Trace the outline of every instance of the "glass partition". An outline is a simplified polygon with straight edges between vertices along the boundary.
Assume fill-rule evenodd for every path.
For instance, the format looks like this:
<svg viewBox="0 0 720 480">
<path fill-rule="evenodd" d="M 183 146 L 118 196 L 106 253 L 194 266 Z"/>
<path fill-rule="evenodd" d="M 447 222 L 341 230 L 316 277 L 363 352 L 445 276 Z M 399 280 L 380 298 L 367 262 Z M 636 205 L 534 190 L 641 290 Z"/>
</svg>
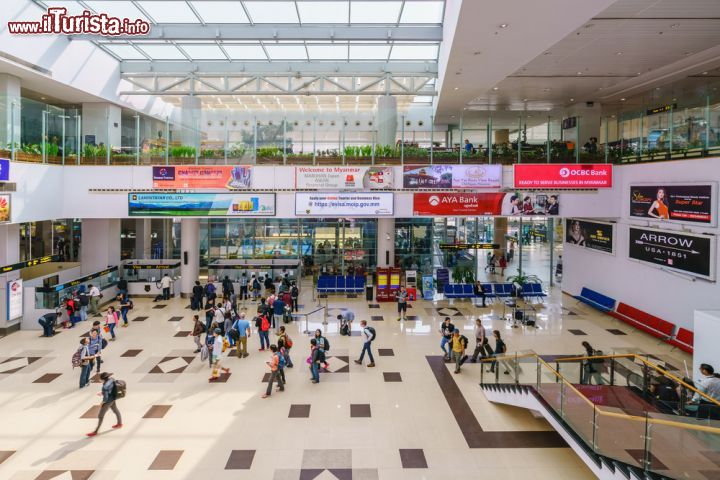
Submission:
<svg viewBox="0 0 720 480">
<path fill-rule="evenodd" d="M 53 287 L 43 288 L 36 288 L 35 293 L 35 309 L 53 309 L 57 308 L 62 304 L 63 300 L 74 294 L 79 288 L 83 287 L 89 291 L 89 285 L 97 286 L 101 291 L 118 283 L 119 276 L 117 266 L 103 271 L 82 277 Z"/>
</svg>

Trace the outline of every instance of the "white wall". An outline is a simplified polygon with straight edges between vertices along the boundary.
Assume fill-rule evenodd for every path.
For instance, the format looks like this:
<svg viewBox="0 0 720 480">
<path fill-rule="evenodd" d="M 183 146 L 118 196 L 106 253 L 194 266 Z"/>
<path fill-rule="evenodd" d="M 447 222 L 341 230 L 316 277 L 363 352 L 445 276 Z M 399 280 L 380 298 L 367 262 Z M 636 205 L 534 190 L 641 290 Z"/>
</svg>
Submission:
<svg viewBox="0 0 720 480">
<path fill-rule="evenodd" d="M 575 296 L 585 286 L 685 328 L 693 330 L 693 310 L 720 310 L 720 288 L 717 283 L 699 279 L 693 280 L 685 276 L 673 274 L 628 258 L 629 224 L 647 226 L 648 222 L 637 219 L 629 220 L 629 188 L 632 183 L 645 183 L 694 182 L 720 179 L 720 162 L 716 159 L 665 162 L 641 165 L 623 166 L 616 169 L 614 194 L 615 201 L 620 203 L 620 217 L 615 232 L 615 255 L 613 256 L 565 244 L 563 251 L 563 274 L 562 289 Z M 664 224 L 663 229 L 720 235 L 720 229 L 716 227 Z M 578 213 L 577 216 L 592 217 L 593 215 Z M 716 254 L 716 273 L 719 266 Z M 717 236 L 714 240 L 717 249 Z"/>
<path fill-rule="evenodd" d="M 704 311 L 696 310 L 694 313 L 694 349 L 692 371 L 690 372 L 693 377 L 699 376 L 699 366 L 704 363 L 712 365 L 716 371 L 720 371 L 720 350 L 717 348 L 718 344 L 718 332 L 720 332 L 720 311 Z"/>
</svg>

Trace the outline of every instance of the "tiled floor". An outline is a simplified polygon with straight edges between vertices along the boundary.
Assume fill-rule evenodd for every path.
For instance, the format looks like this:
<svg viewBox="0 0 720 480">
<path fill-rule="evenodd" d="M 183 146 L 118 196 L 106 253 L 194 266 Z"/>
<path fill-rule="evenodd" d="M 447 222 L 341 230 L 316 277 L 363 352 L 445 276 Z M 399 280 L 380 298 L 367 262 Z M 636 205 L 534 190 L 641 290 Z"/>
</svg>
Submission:
<svg viewBox="0 0 720 480">
<path fill-rule="evenodd" d="M 0 478 L 11 480 L 44 478 L 139 479 L 342 479 L 381 480 L 475 478 L 479 475 L 497 480 L 521 478 L 582 480 L 594 477 L 544 420 L 533 417 L 530 412 L 489 403 L 478 386 L 480 366 L 469 362 L 457 376 L 440 357 L 438 328 L 443 315 L 451 315 L 453 323 L 469 338 L 478 314 L 487 328 L 501 330 L 511 352 L 536 352 L 544 354 L 580 354 L 583 339 L 607 353 L 637 349 L 675 360 L 677 366 L 690 359 L 640 332 L 620 336 L 610 330 L 627 327 L 554 290 L 545 305 L 538 306 L 538 328 L 512 328 L 501 319 L 501 305 L 478 308 L 467 301 L 437 302 L 414 301 L 413 319 L 398 323 L 395 304 L 329 296 L 329 308 L 354 310 L 357 319 L 376 319 L 375 369 L 354 364 L 362 346 L 359 336 L 339 337 L 335 309 L 325 326 L 319 313 L 309 317 L 307 329 L 323 328 L 331 343 L 329 372 L 321 374 L 321 384 L 310 384 L 306 361 L 309 342 L 304 321 L 286 326 L 294 343 L 295 368 L 286 370 L 287 388 L 261 400 L 268 352 L 258 353 L 258 337 L 254 333 L 249 340 L 249 358 L 223 357 L 222 364 L 231 370 L 220 382 L 208 383 L 209 367 L 193 351 L 191 314 L 184 300 L 172 300 L 162 309 L 147 299 L 136 299 L 130 320 L 139 320 L 117 330 L 117 341 L 109 343 L 103 368 L 128 383 L 127 397 L 118 401 L 125 427 L 114 431 L 115 415 L 109 411 L 98 438 L 84 437 L 95 426 L 99 400 L 100 383 L 78 390 L 79 369 L 71 369 L 70 358 L 87 324 L 80 324 L 74 332 L 41 339 L 36 331 L 21 331 L 0 340 Z M 309 312 L 316 305 L 306 288 L 302 300 Z M 636 445 L 627 445 L 631 456 Z"/>
</svg>

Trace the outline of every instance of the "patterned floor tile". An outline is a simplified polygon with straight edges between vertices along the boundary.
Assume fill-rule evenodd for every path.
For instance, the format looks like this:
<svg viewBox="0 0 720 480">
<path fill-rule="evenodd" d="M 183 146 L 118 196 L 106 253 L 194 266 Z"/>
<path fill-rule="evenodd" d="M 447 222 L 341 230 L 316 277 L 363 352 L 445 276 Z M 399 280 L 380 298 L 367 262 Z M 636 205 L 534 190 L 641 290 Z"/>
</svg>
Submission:
<svg viewBox="0 0 720 480">
<path fill-rule="evenodd" d="M 161 450 L 157 455 L 150 466 L 149 465 L 148 470 L 173 470 L 177 464 L 184 452 L 184 450 Z"/>
<path fill-rule="evenodd" d="M 350 404 L 350 418 L 367 418 L 371 417 L 371 408 L 369 404 Z"/>
<path fill-rule="evenodd" d="M 611 334 L 620 336 L 627 335 L 624 331 L 617 329 L 605 329 Z"/>
<path fill-rule="evenodd" d="M 246 470 L 251 469 L 255 454 L 256 450 L 232 450 L 229 457 L 224 470 Z"/>
<path fill-rule="evenodd" d="M 288 418 L 309 418 L 311 408 L 311 404 L 294 404 L 290 406 Z"/>
<path fill-rule="evenodd" d="M 133 358 L 140 354 L 143 351 L 140 349 L 129 349 L 124 352 L 121 356 L 121 357 L 128 358 Z"/>
<path fill-rule="evenodd" d="M 387 356 L 394 356 L 394 350 L 390 348 L 378 348 L 378 355 L 382 357 Z"/>
<path fill-rule="evenodd" d="M 60 373 L 48 373 L 43 375 L 37 379 L 32 382 L 35 383 L 40 383 L 45 384 L 50 383 L 57 378 L 63 374 Z"/>
<path fill-rule="evenodd" d="M 583 336 L 587 335 L 583 330 L 575 329 L 569 329 L 568 332 L 574 335 L 579 336 Z"/>
<path fill-rule="evenodd" d="M 370 317 L 372 321 L 384 321 L 384 316 L 374 315 Z"/>
<path fill-rule="evenodd" d="M 404 469 L 415 468 L 428 468 L 427 462 L 424 453 L 423 449 L 401 449 L 399 450 L 402 466 Z"/>
<path fill-rule="evenodd" d="M 145 321 L 150 317 L 144 316 L 139 316 L 132 319 L 132 322 L 141 322 Z"/>
<path fill-rule="evenodd" d="M 184 318 L 180 316 L 173 316 L 168 319 L 169 322 L 178 322 L 182 320 Z"/>
<path fill-rule="evenodd" d="M 152 405 L 148 410 L 143 416 L 142 418 L 154 419 L 158 419 L 163 418 L 168 412 L 171 409 L 172 405 Z"/>
<path fill-rule="evenodd" d="M 402 377 L 400 373 L 398 372 L 383 372 L 384 381 L 387 382 L 402 382 Z"/>
<path fill-rule="evenodd" d="M 179 331 L 173 336 L 176 337 L 180 338 L 183 337 L 188 337 L 193 332 L 189 331 Z"/>
</svg>

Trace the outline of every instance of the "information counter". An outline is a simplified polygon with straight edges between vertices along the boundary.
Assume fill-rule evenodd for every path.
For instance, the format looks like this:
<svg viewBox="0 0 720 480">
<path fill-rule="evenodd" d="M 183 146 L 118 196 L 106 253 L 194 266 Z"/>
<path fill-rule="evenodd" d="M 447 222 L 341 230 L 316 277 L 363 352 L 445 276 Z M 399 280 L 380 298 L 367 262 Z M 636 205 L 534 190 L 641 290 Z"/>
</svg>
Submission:
<svg viewBox="0 0 720 480">
<path fill-rule="evenodd" d="M 216 284 L 218 292 L 222 292 L 221 283 L 225 276 L 228 276 L 234 284 L 234 291 L 239 293 L 239 280 L 243 273 L 247 276 L 249 288 L 251 276 L 264 277 L 271 275 L 275 284 L 278 285 L 286 273 L 291 282 L 298 281 L 302 275 L 302 264 L 299 259 L 293 260 L 283 259 L 251 260 L 216 260 L 211 262 L 208 266 L 208 278 Z"/>
<path fill-rule="evenodd" d="M 160 285 L 160 281 L 166 273 L 173 281 L 171 285 L 171 296 L 174 296 L 179 287 L 179 283 L 181 262 L 177 260 L 129 260 L 122 265 L 123 277 L 128 283 L 128 294 L 132 297 L 149 297 L 154 298 L 158 295 L 162 295 L 162 288 Z"/>
</svg>

